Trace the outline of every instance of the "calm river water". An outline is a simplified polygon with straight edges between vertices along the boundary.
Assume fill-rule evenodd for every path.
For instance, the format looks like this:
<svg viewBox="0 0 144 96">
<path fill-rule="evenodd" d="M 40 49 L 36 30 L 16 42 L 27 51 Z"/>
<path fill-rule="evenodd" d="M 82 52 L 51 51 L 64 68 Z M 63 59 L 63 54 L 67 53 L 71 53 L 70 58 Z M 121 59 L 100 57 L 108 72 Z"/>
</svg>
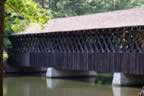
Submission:
<svg viewBox="0 0 144 96">
<path fill-rule="evenodd" d="M 82 79 L 84 80 L 77 79 L 73 80 L 75 79 L 48 79 L 44 77 L 32 77 L 28 76 L 30 77 L 5 77 L 4 80 L 3 89 L 4 87 L 4 96 L 138 96 L 138 92 L 141 90 L 139 88 L 129 87 L 115 87 L 110 84 L 105 85 L 97 84 L 94 83 L 94 79 Z"/>
</svg>

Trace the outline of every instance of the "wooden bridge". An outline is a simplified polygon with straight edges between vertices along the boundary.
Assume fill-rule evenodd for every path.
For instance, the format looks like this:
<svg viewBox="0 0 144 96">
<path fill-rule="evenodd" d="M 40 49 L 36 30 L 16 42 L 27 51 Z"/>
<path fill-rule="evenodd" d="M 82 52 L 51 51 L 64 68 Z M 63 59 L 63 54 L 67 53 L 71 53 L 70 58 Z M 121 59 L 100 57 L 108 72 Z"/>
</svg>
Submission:
<svg viewBox="0 0 144 96">
<path fill-rule="evenodd" d="M 68 17 L 64 18 L 60 18 L 51 20 L 47 25 L 47 27 L 43 30 L 36 28 L 29 28 L 28 32 L 18 33 L 11 35 L 10 38 L 13 47 L 9 50 L 9 63 L 19 66 L 32 67 L 53 67 L 57 69 L 66 70 L 82 70 L 86 71 L 90 70 L 94 70 L 98 72 L 120 72 L 132 74 L 144 74 L 144 15 L 144 9 L 129 9 L 127 10 L 116 11 L 110 12 L 102 13 L 80 16 Z"/>
</svg>

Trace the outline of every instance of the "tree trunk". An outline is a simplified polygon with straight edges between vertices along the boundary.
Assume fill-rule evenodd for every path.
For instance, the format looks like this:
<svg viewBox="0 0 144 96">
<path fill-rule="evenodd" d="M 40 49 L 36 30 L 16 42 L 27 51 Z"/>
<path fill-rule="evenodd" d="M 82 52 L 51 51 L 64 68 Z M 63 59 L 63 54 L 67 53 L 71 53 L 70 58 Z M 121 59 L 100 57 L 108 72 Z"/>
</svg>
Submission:
<svg viewBox="0 0 144 96">
<path fill-rule="evenodd" d="M 2 56 L 3 50 L 3 38 L 4 24 L 4 1 L 6 0 L 0 0 L 0 88 L 1 86 L 0 90 L 1 88 L 0 92 L 0 96 L 3 96 L 3 88 L 2 83 L 3 85 L 2 79 L 3 81 L 2 77 L 3 79 L 3 62 L 2 58 L 3 54 Z"/>
</svg>

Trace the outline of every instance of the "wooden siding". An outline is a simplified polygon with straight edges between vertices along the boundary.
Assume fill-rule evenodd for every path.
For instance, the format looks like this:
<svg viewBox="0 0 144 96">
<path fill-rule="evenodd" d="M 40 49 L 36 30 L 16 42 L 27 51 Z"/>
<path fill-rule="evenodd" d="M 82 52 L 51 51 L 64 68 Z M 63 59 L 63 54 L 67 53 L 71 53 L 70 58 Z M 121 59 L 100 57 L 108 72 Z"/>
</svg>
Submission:
<svg viewBox="0 0 144 96">
<path fill-rule="evenodd" d="M 15 64 L 15 65 L 24 66 L 31 67 L 29 66 L 40 67 L 52 67 L 63 70 L 81 70 L 85 71 L 90 70 L 94 70 L 98 72 L 120 72 L 132 74 L 144 74 L 144 69 L 143 71 L 144 66 L 143 61 L 144 63 L 144 31 L 143 26 L 139 26 L 135 27 L 131 27 L 123 28 L 111 29 L 89 30 L 79 31 L 67 32 L 59 33 L 55 32 L 55 33 L 36 34 L 18 35 L 11 35 L 10 39 L 12 43 L 12 48 L 10 53 L 9 51 L 10 57 L 10 58 L 9 62 Z"/>
</svg>

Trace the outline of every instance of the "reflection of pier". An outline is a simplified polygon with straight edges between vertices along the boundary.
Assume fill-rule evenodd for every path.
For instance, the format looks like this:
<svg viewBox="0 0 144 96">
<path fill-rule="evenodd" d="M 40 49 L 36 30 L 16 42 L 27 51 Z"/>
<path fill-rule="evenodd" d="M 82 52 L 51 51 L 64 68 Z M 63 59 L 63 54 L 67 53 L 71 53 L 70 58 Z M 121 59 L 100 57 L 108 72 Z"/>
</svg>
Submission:
<svg viewBox="0 0 144 96">
<path fill-rule="evenodd" d="M 113 96 L 138 96 L 139 95 L 139 91 L 141 90 L 135 89 L 137 88 L 127 87 L 113 86 L 112 88 L 113 92 Z"/>
<path fill-rule="evenodd" d="M 117 86 L 113 86 L 112 88 L 113 92 L 113 96 L 128 96 L 128 93 L 126 88 L 122 89 L 122 88 Z"/>
<path fill-rule="evenodd" d="M 45 80 L 47 81 L 47 87 L 51 89 L 58 88 L 62 88 L 66 86 L 68 86 L 72 84 L 72 83 L 75 84 L 72 86 L 75 87 L 80 87 L 76 85 L 78 84 L 76 83 L 74 83 L 73 82 L 79 82 L 80 85 L 80 81 L 82 83 L 86 82 L 85 83 L 89 84 L 89 86 L 94 86 L 95 84 L 95 82 L 96 78 L 94 77 L 90 77 L 92 78 L 69 78 L 65 79 L 67 78 L 63 79 L 49 79 Z"/>
</svg>

